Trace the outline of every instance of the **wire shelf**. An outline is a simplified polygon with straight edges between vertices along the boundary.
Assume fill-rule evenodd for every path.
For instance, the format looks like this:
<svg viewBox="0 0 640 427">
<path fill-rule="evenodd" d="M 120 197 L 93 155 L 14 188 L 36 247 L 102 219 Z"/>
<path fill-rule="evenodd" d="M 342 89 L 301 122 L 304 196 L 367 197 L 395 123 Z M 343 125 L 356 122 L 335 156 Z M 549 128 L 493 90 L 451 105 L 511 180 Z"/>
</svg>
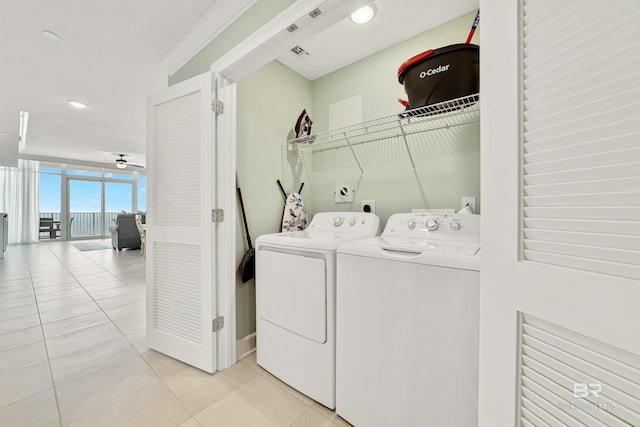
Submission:
<svg viewBox="0 0 640 427">
<path fill-rule="evenodd" d="M 413 134 L 457 126 L 479 121 L 480 112 L 479 99 L 479 93 L 427 106 L 341 128 L 318 133 L 314 135 L 288 140 L 288 144 L 302 148 L 310 149 L 313 153 L 357 145 L 380 140 L 394 138 L 402 138 L 406 141 L 406 137 Z"/>
</svg>

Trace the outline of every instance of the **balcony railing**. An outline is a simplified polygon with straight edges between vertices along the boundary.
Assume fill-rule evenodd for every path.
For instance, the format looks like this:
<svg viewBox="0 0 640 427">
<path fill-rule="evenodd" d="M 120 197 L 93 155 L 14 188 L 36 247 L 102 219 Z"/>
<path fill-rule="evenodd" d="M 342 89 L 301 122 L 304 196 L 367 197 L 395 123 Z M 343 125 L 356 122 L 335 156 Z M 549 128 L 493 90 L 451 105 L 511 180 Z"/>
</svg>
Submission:
<svg viewBox="0 0 640 427">
<path fill-rule="evenodd" d="M 102 222 L 102 212 L 69 212 L 70 238 L 85 237 L 104 237 L 109 235 L 109 227 L 115 225 L 115 221 L 119 212 L 104 212 L 104 225 Z M 61 218 L 60 212 L 40 212 L 40 218 L 53 218 L 54 224 L 60 224 Z M 39 236 L 42 238 L 49 238 L 50 236 L 43 233 Z"/>
</svg>

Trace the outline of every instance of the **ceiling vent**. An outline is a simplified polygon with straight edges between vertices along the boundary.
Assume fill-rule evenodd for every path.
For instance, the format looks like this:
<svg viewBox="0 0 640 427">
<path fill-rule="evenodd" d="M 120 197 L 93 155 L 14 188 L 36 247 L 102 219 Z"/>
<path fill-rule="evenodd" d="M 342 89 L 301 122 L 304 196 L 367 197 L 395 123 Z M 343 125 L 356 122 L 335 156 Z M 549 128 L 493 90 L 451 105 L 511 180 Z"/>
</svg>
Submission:
<svg viewBox="0 0 640 427">
<path fill-rule="evenodd" d="M 309 55 L 309 53 L 301 47 L 300 46 L 296 46 L 292 48 L 291 47 L 291 51 L 297 55 L 299 56 L 304 55 Z"/>
<path fill-rule="evenodd" d="M 318 8 L 315 9 L 309 13 L 309 16 L 314 19 L 319 16 L 323 12 Z"/>
</svg>

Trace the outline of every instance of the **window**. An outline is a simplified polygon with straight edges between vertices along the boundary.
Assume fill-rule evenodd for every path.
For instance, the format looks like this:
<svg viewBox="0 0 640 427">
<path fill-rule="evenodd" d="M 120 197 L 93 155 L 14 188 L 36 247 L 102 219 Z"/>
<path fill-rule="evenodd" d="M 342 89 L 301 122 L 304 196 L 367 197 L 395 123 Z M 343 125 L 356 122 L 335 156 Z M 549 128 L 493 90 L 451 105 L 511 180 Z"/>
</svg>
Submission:
<svg viewBox="0 0 640 427">
<path fill-rule="evenodd" d="M 106 178 L 129 179 L 127 180 L 129 180 L 133 179 L 133 175 L 130 173 L 114 173 L 105 171 L 104 176 Z"/>
<path fill-rule="evenodd" d="M 138 172 L 131 172 L 101 168 L 66 165 L 42 162 L 40 166 L 40 192 L 39 196 L 40 210 L 40 217 L 52 218 L 61 228 L 56 237 L 98 237 L 107 236 L 113 219 L 122 211 L 146 211 L 146 178 Z M 62 200 L 67 200 L 64 206 Z"/>
<path fill-rule="evenodd" d="M 73 175 L 78 175 L 85 176 L 98 177 L 102 176 L 102 171 L 98 170 L 73 169 L 68 169 L 66 174 Z"/>
<path fill-rule="evenodd" d="M 138 202 L 137 211 L 146 211 L 146 177 L 143 175 L 138 175 L 138 186 L 137 190 L 138 194 Z"/>
<path fill-rule="evenodd" d="M 40 217 L 52 218 L 56 221 L 60 221 L 61 205 L 61 168 L 57 167 L 50 167 L 43 163 L 40 167 L 39 200 L 39 209 Z"/>
</svg>

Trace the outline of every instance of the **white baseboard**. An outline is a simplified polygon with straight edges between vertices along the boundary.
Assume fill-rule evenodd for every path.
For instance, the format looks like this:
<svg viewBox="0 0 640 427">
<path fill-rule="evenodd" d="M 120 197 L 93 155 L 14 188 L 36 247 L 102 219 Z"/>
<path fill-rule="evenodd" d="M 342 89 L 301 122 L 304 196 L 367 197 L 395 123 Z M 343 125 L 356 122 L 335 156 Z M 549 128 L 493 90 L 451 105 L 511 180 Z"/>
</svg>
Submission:
<svg viewBox="0 0 640 427">
<path fill-rule="evenodd" d="M 256 332 L 246 336 L 236 341 L 236 349 L 237 361 L 243 358 L 251 353 L 256 350 Z"/>
</svg>

